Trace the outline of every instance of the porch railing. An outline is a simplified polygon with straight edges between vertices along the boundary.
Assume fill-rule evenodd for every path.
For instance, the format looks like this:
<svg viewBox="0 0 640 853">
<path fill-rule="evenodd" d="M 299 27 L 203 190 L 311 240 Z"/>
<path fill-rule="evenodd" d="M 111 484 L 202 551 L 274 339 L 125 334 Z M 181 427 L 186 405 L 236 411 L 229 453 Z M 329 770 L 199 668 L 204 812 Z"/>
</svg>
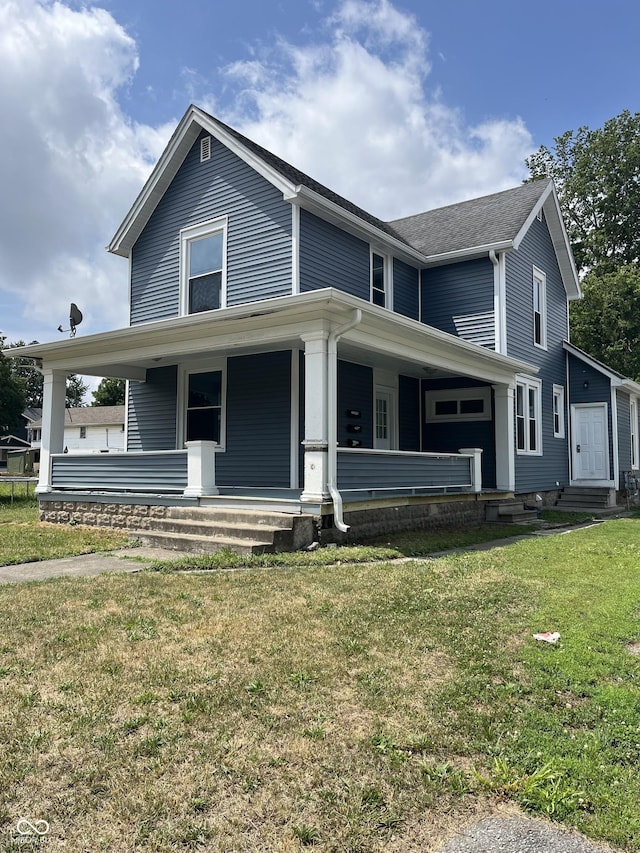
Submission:
<svg viewBox="0 0 640 853">
<path fill-rule="evenodd" d="M 54 489 L 71 489 L 79 491 L 120 491 L 144 493 L 183 493 L 187 485 L 188 475 L 187 450 L 123 453 L 57 454 L 52 455 L 52 485 Z"/>
<path fill-rule="evenodd" d="M 459 453 L 425 453 L 364 449 L 338 448 L 338 489 L 342 492 L 369 493 L 373 495 L 388 493 L 407 492 L 411 494 L 443 494 L 481 491 L 481 450 L 477 448 L 462 448 Z"/>
</svg>

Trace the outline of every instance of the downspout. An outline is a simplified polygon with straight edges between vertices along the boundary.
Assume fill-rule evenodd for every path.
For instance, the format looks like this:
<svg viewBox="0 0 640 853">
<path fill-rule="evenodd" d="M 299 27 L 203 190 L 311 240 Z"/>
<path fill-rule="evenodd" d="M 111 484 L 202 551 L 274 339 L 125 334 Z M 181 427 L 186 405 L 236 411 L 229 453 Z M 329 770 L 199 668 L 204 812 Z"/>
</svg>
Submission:
<svg viewBox="0 0 640 853">
<path fill-rule="evenodd" d="M 333 502 L 334 510 L 334 525 L 340 531 L 345 533 L 350 529 L 343 519 L 343 504 L 342 497 L 337 487 L 337 344 L 342 335 L 360 323 L 362 319 L 362 312 L 359 308 L 354 311 L 353 318 L 343 325 L 331 331 L 328 337 L 328 379 L 327 383 L 328 433 L 327 486 Z"/>
</svg>

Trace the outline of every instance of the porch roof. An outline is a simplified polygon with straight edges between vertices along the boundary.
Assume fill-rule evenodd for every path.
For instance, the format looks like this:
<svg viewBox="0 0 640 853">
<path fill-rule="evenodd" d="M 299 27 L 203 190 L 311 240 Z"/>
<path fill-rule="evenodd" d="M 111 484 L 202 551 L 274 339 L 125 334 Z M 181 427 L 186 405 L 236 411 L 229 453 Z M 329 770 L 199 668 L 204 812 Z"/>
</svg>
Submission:
<svg viewBox="0 0 640 853">
<path fill-rule="evenodd" d="M 145 381 L 148 369 L 215 354 L 238 355 L 251 352 L 300 347 L 303 336 L 321 331 L 329 332 L 353 317 L 358 308 L 361 312 L 361 321 L 341 337 L 340 354 L 367 353 L 371 361 L 389 366 L 395 363 L 406 373 L 423 377 L 425 368 L 446 375 L 456 374 L 491 383 L 512 384 L 516 373 L 537 373 L 537 368 L 525 362 L 510 358 L 332 288 L 327 288 L 306 293 L 249 303 L 217 310 L 141 324 L 64 341 L 30 345 L 5 351 L 8 357 L 32 357 L 48 369 L 91 375 Z"/>
</svg>

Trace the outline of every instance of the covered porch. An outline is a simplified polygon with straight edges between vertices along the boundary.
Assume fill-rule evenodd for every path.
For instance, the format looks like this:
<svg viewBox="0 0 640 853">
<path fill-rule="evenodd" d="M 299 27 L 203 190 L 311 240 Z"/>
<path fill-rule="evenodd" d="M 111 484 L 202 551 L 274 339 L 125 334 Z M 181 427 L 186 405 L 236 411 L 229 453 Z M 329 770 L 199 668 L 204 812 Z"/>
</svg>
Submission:
<svg viewBox="0 0 640 853">
<path fill-rule="evenodd" d="M 331 516 L 338 529 L 345 529 L 344 509 L 371 503 L 512 492 L 514 487 L 513 400 L 516 373 L 535 372 L 529 366 L 336 290 L 328 289 L 145 324 L 76 339 L 21 348 L 15 354 L 38 359 L 45 377 L 39 495 L 42 503 L 59 500 L 185 505 L 262 505 L 284 512 Z M 65 377 L 70 372 L 129 380 L 126 452 L 116 454 L 63 454 Z M 429 421 L 428 403 L 436 388 L 483 389 L 482 393 L 450 395 L 451 399 L 486 399 L 481 431 L 463 411 L 449 432 L 446 447 Z M 194 404 L 190 376 L 216 373 L 217 398 L 200 407 Z"/>
</svg>

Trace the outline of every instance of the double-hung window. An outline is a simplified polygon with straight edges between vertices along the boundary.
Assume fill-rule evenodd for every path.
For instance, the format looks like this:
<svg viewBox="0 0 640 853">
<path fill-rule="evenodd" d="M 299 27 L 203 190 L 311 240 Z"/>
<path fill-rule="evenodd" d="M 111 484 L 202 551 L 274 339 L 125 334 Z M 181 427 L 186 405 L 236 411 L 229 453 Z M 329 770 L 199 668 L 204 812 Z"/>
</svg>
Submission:
<svg viewBox="0 0 640 853">
<path fill-rule="evenodd" d="M 372 251 L 370 262 L 370 273 L 371 301 L 377 306 L 391 308 L 391 273 L 390 275 L 391 263 L 389 257 Z"/>
<path fill-rule="evenodd" d="M 541 384 L 540 380 L 526 377 L 522 377 L 517 380 L 516 389 L 515 409 L 516 421 L 516 447 L 519 454 L 542 455 L 542 421 Z"/>
<path fill-rule="evenodd" d="M 546 277 L 545 273 L 534 267 L 533 270 L 532 289 L 533 303 L 533 341 L 535 346 L 546 349 Z"/>
<path fill-rule="evenodd" d="M 190 441 L 203 440 L 221 443 L 222 433 L 223 393 L 223 370 L 212 370 L 188 373 L 186 379 L 187 392 L 186 405 L 186 417 L 185 440 Z"/>
<path fill-rule="evenodd" d="M 180 249 L 181 283 L 181 314 L 193 314 L 225 307 L 226 294 L 226 218 L 222 218 L 181 230 Z"/>
<path fill-rule="evenodd" d="M 564 438 L 565 434 L 565 418 L 564 414 L 565 400 L 565 394 L 564 387 L 559 385 L 553 384 L 553 427 L 554 437 L 559 438 Z"/>
</svg>

